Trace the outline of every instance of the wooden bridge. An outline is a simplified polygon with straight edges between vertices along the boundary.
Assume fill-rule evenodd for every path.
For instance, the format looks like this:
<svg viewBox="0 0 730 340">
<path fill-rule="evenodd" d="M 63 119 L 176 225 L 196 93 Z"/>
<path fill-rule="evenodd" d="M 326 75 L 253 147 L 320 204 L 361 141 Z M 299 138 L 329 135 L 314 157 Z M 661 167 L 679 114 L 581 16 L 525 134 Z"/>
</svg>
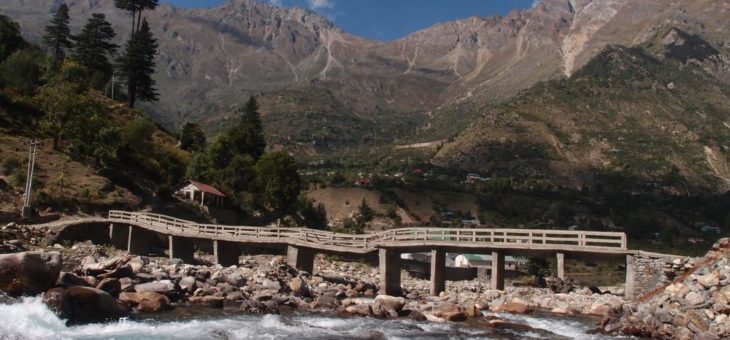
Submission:
<svg viewBox="0 0 730 340">
<path fill-rule="evenodd" d="M 194 244 L 202 242 L 212 243 L 212 250 L 216 262 L 222 265 L 238 264 L 238 258 L 246 247 L 274 247 L 286 249 L 288 262 L 300 269 L 312 273 L 315 253 L 325 253 L 361 257 L 377 255 L 380 269 L 380 286 L 385 294 L 394 295 L 400 293 L 400 253 L 431 251 L 431 292 L 436 295 L 445 289 L 444 270 L 446 252 L 491 254 L 493 259 L 491 281 L 494 289 L 504 289 L 504 258 L 506 254 L 518 256 L 557 256 L 558 277 L 564 276 L 564 258 L 566 254 L 582 256 L 622 257 L 627 259 L 627 290 L 630 295 L 629 268 L 635 251 L 628 250 L 625 233 L 609 232 L 522 229 L 418 228 L 399 228 L 376 233 L 359 235 L 337 233 L 301 228 L 233 226 L 197 223 L 157 214 L 112 210 L 104 222 L 109 224 L 109 242 L 132 253 L 147 255 L 154 241 L 166 237 L 169 258 L 179 258 L 186 262 L 193 262 Z M 82 220 L 73 222 L 79 225 Z"/>
</svg>

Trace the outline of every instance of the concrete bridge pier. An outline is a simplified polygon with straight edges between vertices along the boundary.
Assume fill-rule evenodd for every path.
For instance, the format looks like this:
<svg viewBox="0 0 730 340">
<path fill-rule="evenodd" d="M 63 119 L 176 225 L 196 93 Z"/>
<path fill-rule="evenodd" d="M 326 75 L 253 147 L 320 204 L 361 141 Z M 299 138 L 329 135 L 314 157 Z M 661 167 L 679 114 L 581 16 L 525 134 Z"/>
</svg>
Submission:
<svg viewBox="0 0 730 340">
<path fill-rule="evenodd" d="M 147 256 L 152 249 L 153 244 L 154 240 L 159 240 L 155 233 L 140 227 L 134 226 L 130 226 L 128 230 L 128 238 L 127 251 L 131 254 Z"/>
<path fill-rule="evenodd" d="M 557 277 L 563 280 L 565 279 L 565 275 L 564 264 L 565 258 L 564 253 L 557 253 Z"/>
<path fill-rule="evenodd" d="M 631 255 L 626 255 L 626 280 L 624 292 L 624 297 L 627 299 L 633 299 L 635 294 L 635 278 L 636 264 L 636 260 L 635 256 Z"/>
<path fill-rule="evenodd" d="M 505 279 L 505 253 L 497 251 L 492 251 L 491 278 L 490 276 L 491 284 L 491 288 L 495 290 L 504 290 L 505 284 L 504 277 Z"/>
<path fill-rule="evenodd" d="M 430 294 L 433 296 L 438 296 L 443 290 L 444 292 L 446 287 L 445 276 L 445 252 L 441 249 L 433 249 L 432 252 L 431 261 L 430 284 Z"/>
<path fill-rule="evenodd" d="M 192 240 L 188 238 L 173 236 L 168 234 L 168 254 L 170 259 L 176 258 L 180 259 L 185 263 L 190 264 L 194 264 L 194 245 Z"/>
<path fill-rule="evenodd" d="M 305 271 L 313 275 L 314 265 L 314 259 L 315 253 L 313 249 L 289 245 L 287 248 L 287 263 L 291 266 L 296 268 L 301 271 Z"/>
<path fill-rule="evenodd" d="M 113 224 L 109 224 L 109 243 L 113 246 L 119 249 L 128 249 L 129 230 L 131 227 L 127 225 Z"/>
<path fill-rule="evenodd" d="M 239 258 L 242 252 L 240 245 L 233 242 L 223 241 L 217 240 L 213 240 L 213 251 L 215 262 L 216 264 L 220 264 L 221 266 L 226 267 L 239 264 Z"/>
<path fill-rule="evenodd" d="M 386 295 L 397 296 L 401 295 L 401 263 L 400 252 L 395 249 L 387 248 L 379 248 L 379 265 L 380 287 L 380 293 Z"/>
</svg>

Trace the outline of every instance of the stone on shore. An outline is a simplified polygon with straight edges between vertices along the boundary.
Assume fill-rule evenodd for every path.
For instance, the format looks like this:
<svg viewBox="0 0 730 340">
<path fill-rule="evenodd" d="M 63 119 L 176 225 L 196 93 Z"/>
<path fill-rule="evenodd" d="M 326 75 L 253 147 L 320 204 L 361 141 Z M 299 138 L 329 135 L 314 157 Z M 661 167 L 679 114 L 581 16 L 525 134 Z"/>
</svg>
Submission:
<svg viewBox="0 0 730 340">
<path fill-rule="evenodd" d="M 118 296 L 122 291 L 122 286 L 119 280 L 115 278 L 105 278 L 100 281 L 95 288 L 105 291 L 113 296 Z"/>
<path fill-rule="evenodd" d="M 531 311 L 530 307 L 525 303 L 521 301 L 511 301 L 503 304 L 496 309 L 500 312 L 505 312 L 519 314 L 523 314 L 527 313 Z"/>
<path fill-rule="evenodd" d="M 158 281 L 138 284 L 133 287 L 136 292 L 154 292 L 166 295 L 174 291 L 175 290 L 175 286 L 172 282 L 168 280 Z"/>
<path fill-rule="evenodd" d="M 11 296 L 16 297 L 25 295 L 30 296 L 37 295 L 44 292 L 54 286 L 58 280 L 62 264 L 62 258 L 60 252 L 25 252 L 0 255 L 0 290 Z"/>
<path fill-rule="evenodd" d="M 54 288 L 47 291 L 44 298 L 44 302 L 55 312 L 62 318 L 67 320 L 67 324 L 72 325 L 92 323 L 98 323 L 116 320 L 125 316 L 129 313 L 129 308 L 109 294 L 101 290 L 89 287 L 79 286 L 74 286 L 67 288 Z"/>
<path fill-rule="evenodd" d="M 167 296 L 154 292 L 124 292 L 119 295 L 119 300 L 128 304 L 136 309 L 137 311 L 147 313 L 156 313 L 170 308 L 170 301 Z"/>
</svg>

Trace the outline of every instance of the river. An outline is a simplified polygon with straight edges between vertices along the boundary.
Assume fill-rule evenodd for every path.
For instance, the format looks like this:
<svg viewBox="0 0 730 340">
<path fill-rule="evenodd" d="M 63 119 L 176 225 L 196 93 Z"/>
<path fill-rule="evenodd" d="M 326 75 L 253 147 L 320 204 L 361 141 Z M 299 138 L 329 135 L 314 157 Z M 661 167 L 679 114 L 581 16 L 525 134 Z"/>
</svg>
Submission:
<svg viewBox="0 0 730 340">
<path fill-rule="evenodd" d="M 110 323 L 75 326 L 70 327 L 43 304 L 41 297 L 32 297 L 11 303 L 0 304 L 0 339 L 40 339 L 113 339 L 118 340 L 137 339 L 299 339 L 519 339 L 567 338 L 572 339 L 609 339 L 606 337 L 586 334 L 593 326 L 595 319 L 560 317 L 546 314 L 524 315 L 499 314 L 499 318 L 534 327 L 528 330 L 523 327 L 489 328 L 482 321 L 474 321 L 467 323 L 445 323 L 419 322 L 408 320 L 384 320 L 356 317 L 344 317 L 333 315 L 291 314 L 283 316 L 277 315 L 247 315 L 227 313 L 223 311 L 177 308 L 171 312 L 156 315 L 150 318 L 140 317 Z"/>
</svg>

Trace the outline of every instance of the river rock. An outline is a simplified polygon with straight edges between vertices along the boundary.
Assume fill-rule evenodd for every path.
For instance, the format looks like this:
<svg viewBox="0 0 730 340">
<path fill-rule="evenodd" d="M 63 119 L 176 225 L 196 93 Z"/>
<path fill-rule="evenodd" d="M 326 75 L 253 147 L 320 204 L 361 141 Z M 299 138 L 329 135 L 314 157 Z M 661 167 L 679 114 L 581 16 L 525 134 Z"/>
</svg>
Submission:
<svg viewBox="0 0 730 340">
<path fill-rule="evenodd" d="M 125 316 L 129 313 L 129 308 L 106 292 L 90 287 L 74 286 L 67 288 L 54 288 L 46 292 L 44 299 L 45 303 L 62 318 L 67 320 L 68 325 L 105 322 L 118 319 Z"/>
<path fill-rule="evenodd" d="M 73 273 L 65 272 L 61 272 L 61 273 L 56 284 L 64 287 L 77 286 L 90 286 L 88 282 L 83 278 L 79 277 Z"/>
<path fill-rule="evenodd" d="M 195 291 L 197 286 L 195 278 L 191 276 L 185 276 L 180 280 L 178 284 L 182 290 L 191 293 Z"/>
<path fill-rule="evenodd" d="M 164 280 L 162 281 L 157 281 L 139 284 L 134 286 L 134 290 L 137 292 L 154 292 L 164 294 L 168 294 L 174 291 L 175 287 L 170 280 Z"/>
<path fill-rule="evenodd" d="M 97 284 L 96 288 L 107 292 L 108 293 L 113 296 L 118 296 L 122 291 L 122 286 L 120 282 L 117 278 L 105 278 Z"/>
<path fill-rule="evenodd" d="M 386 295 L 379 295 L 375 298 L 374 305 L 379 305 L 383 307 L 388 310 L 392 310 L 398 313 L 402 310 L 406 303 L 406 300 L 402 297 L 397 297 Z"/>
<path fill-rule="evenodd" d="M 281 286 L 279 282 L 277 281 L 271 280 L 269 279 L 265 279 L 262 283 L 263 287 L 271 290 L 277 292 L 281 290 Z"/>
<path fill-rule="evenodd" d="M 714 273 L 708 273 L 710 274 L 700 276 L 697 278 L 698 282 L 699 283 L 706 289 L 713 287 L 718 285 L 720 281 L 718 276 Z"/>
<path fill-rule="evenodd" d="M 134 273 L 132 267 L 128 264 L 126 264 L 108 273 L 99 275 L 97 276 L 99 279 L 114 278 L 118 279 L 126 277 L 130 277 L 134 276 Z"/>
<path fill-rule="evenodd" d="M 666 292 L 672 296 L 677 297 L 684 297 L 689 291 L 689 287 L 683 283 L 679 282 L 680 283 L 675 283 L 670 285 L 665 288 L 665 292 Z"/>
<path fill-rule="evenodd" d="M 246 281 L 242 274 L 238 272 L 236 272 L 226 275 L 226 282 L 231 285 L 235 287 L 240 287 L 245 285 Z"/>
<path fill-rule="evenodd" d="M 688 293 L 685 297 L 685 298 L 691 306 L 692 305 L 697 305 L 701 304 L 705 302 L 705 299 L 702 294 L 701 294 L 697 292 L 693 291 Z"/>
<path fill-rule="evenodd" d="M 318 297 L 315 301 L 311 303 L 310 308 L 313 309 L 335 309 L 341 305 L 341 301 L 332 296 L 323 295 L 323 296 Z"/>
<path fill-rule="evenodd" d="M 167 296 L 154 292 L 124 292 L 119 295 L 120 301 L 127 303 L 140 312 L 150 313 L 154 313 L 169 309 L 170 305 L 170 300 Z"/>
<path fill-rule="evenodd" d="M 530 310 L 529 306 L 526 303 L 522 302 L 514 301 L 510 301 L 512 302 L 507 302 L 498 307 L 497 311 L 510 313 L 521 314 L 528 313 Z"/>
<path fill-rule="evenodd" d="M 298 277 L 292 279 L 289 283 L 289 287 L 291 290 L 292 294 L 297 295 L 295 296 L 309 297 L 312 295 L 308 286 L 304 280 Z"/>
<path fill-rule="evenodd" d="M 213 308 L 223 308 L 224 304 L 225 298 L 217 296 L 207 295 L 209 296 L 194 296 L 189 298 L 189 303 L 196 305 L 201 305 Z"/>
<path fill-rule="evenodd" d="M 447 321 L 454 322 L 463 322 L 467 320 L 468 316 L 463 312 L 450 312 L 452 313 L 447 313 L 443 315 L 443 319 Z"/>
<path fill-rule="evenodd" d="M 373 312 L 371 306 L 367 304 L 353 304 L 355 305 L 346 306 L 345 311 L 351 314 L 354 314 L 364 316 L 372 316 Z"/>
<path fill-rule="evenodd" d="M 58 280 L 62 264 L 62 258 L 60 252 L 23 252 L 19 253 L 0 255 L 0 291 L 5 291 L 8 295 L 16 297 L 23 295 L 36 295 L 46 291 L 53 286 Z"/>
</svg>

